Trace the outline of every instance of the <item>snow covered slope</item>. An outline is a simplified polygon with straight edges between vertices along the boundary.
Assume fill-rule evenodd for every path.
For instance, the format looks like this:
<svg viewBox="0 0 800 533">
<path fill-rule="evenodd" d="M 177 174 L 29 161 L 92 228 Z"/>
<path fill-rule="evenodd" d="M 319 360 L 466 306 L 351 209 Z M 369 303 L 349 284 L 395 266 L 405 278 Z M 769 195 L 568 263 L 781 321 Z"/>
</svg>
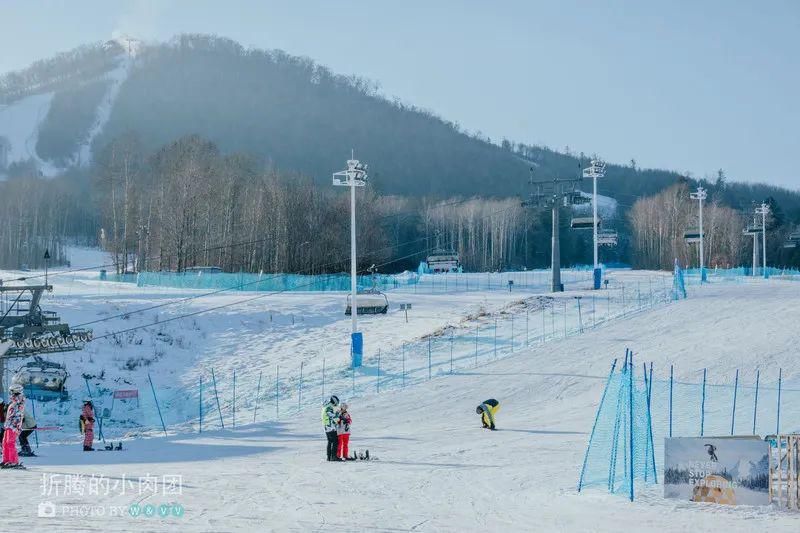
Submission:
<svg viewBox="0 0 800 533">
<path fill-rule="evenodd" d="M 783 367 L 786 381 L 796 380 L 796 309 L 800 302 L 800 283 L 756 280 L 751 283 L 713 285 L 693 292 L 691 299 L 642 312 L 586 333 L 523 349 L 514 355 L 407 388 L 349 398 L 347 389 L 334 391 L 350 402 L 354 421 L 351 448 L 368 449 L 381 460 L 367 463 L 330 464 L 324 461 L 324 442 L 317 408 L 306 409 L 287 418 L 222 431 L 127 441 L 128 451 L 83 454 L 77 445 L 41 446 L 39 458 L 27 460 L 30 471 L 3 471 L 15 494 L 0 500 L 0 527 L 4 530 L 33 529 L 125 531 L 133 530 L 242 531 L 362 531 L 708 531 L 797 531 L 800 516 L 751 507 L 727 508 L 662 500 L 660 486 L 646 489 L 634 504 L 596 489 L 577 495 L 575 486 L 596 407 L 611 360 L 631 346 L 640 361 L 653 361 L 657 370 L 674 363 L 681 379 L 692 380 L 704 366 L 719 374 L 745 369 Z M 94 495 L 74 489 L 68 495 L 43 492 L 42 484 L 76 475 L 137 480 L 129 491 L 121 495 L 118 487 Z M 120 286 L 117 294 L 102 293 L 96 282 L 74 279 L 71 295 L 55 296 L 63 311 L 85 309 L 94 298 L 122 304 L 133 295 Z M 182 505 L 182 517 L 108 516 L 112 505 L 127 512 L 131 503 L 159 505 L 170 502 Z M 144 476 L 182 475 L 182 495 L 138 494 L 138 478 Z M 497 433 L 480 429 L 474 406 L 491 396 L 501 401 Z M 78 521 L 62 514 L 82 505 L 102 506 L 105 516 L 91 516 Z M 397 322 L 367 324 L 372 334 L 400 335 Z M 36 518 L 39 502 L 55 502 L 56 518 Z M 617 282 L 635 283 L 639 273 L 619 273 Z M 299 309 L 308 305 L 308 295 L 285 295 L 295 297 Z M 329 330 L 332 342 L 347 331 Z M 797 410 L 785 415 L 800 426 Z M 467 295 L 442 295 L 452 303 Z M 242 311 L 235 311 L 234 320 L 245 320 Z M 167 369 L 155 362 L 154 374 Z M 438 326 L 433 312 L 430 327 Z"/>
<path fill-rule="evenodd" d="M 30 159 L 38 160 L 35 150 L 38 134 L 38 126 L 47 114 L 53 97 L 53 93 L 46 93 L 26 97 L 8 106 L 0 106 L 0 137 L 5 137 L 10 145 L 7 160 L 8 165 Z"/>
</svg>

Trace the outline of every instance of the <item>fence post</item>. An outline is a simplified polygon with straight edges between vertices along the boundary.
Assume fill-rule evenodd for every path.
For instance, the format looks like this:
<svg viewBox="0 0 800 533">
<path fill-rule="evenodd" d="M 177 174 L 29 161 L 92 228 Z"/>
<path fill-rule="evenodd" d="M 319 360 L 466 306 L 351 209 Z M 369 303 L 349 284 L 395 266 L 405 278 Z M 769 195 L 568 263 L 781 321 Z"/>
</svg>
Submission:
<svg viewBox="0 0 800 533">
<path fill-rule="evenodd" d="M 782 380 L 782 368 L 779 368 L 778 396 L 777 411 L 776 435 L 780 435 L 780 416 L 781 402 Z"/>
<path fill-rule="evenodd" d="M 494 325 L 494 346 L 493 351 L 494 357 L 496 360 L 497 356 L 497 319 L 495 316 Z"/>
<path fill-rule="evenodd" d="M 451 328 L 450 337 L 450 374 L 454 373 L 453 372 L 453 331 Z"/>
<path fill-rule="evenodd" d="M 514 315 L 512 311 L 511 316 L 511 353 L 513 353 L 514 349 Z"/>
<path fill-rule="evenodd" d="M 704 368 L 703 373 L 702 397 L 701 408 L 701 420 L 700 437 L 704 436 L 704 419 L 705 409 L 706 387 L 706 383 L 707 369 Z"/>
<path fill-rule="evenodd" d="M 276 421 L 279 420 L 279 365 L 276 365 L 276 381 L 275 386 L 276 396 L 275 394 L 276 402 Z"/>
<path fill-rule="evenodd" d="M 735 428 L 735 415 L 737 398 L 739 370 L 736 370 L 734 390 L 733 403 L 732 415 L 731 428 L 731 436 L 735 435 L 734 434 Z"/>
<path fill-rule="evenodd" d="M 262 379 L 262 377 L 263 371 L 259 371 L 259 378 L 257 386 L 257 392 L 255 400 L 254 408 L 253 423 L 255 423 L 256 419 L 258 403 L 260 395 L 260 390 Z"/>
<path fill-rule="evenodd" d="M 233 375 L 233 397 L 232 412 L 233 426 L 235 429 L 236 415 L 236 371 L 234 368 Z"/>
<path fill-rule="evenodd" d="M 526 303 L 526 347 L 530 346 L 529 345 L 529 309 Z"/>
<path fill-rule="evenodd" d="M 633 359 L 633 351 L 630 355 L 629 391 L 629 417 L 630 425 L 629 423 L 630 447 L 630 500 L 634 502 L 634 440 L 633 407 L 633 374 L 634 370 Z"/>
<path fill-rule="evenodd" d="M 402 386 L 404 389 L 405 385 L 405 343 L 402 343 Z"/>
<path fill-rule="evenodd" d="M 212 379 L 214 388 L 214 392 L 218 409 L 218 412 L 222 429 L 224 429 L 224 423 L 223 418 L 221 412 L 221 408 L 219 400 L 217 386 L 213 366 L 211 370 L 212 374 Z"/>
<path fill-rule="evenodd" d="M 203 411 L 202 394 L 203 386 L 203 379 L 200 375 L 199 382 L 199 433 L 202 433 Z"/>
<path fill-rule="evenodd" d="M 674 369 L 672 363 L 670 366 L 670 374 L 669 397 L 669 437 L 672 437 L 673 433 L 672 434 L 673 411 L 673 381 Z"/>
<path fill-rule="evenodd" d="M 757 415 L 758 397 L 759 389 L 760 369 L 757 370 L 754 405 L 753 422 L 753 435 L 757 434 L 756 433 Z"/>
<path fill-rule="evenodd" d="M 162 428 L 166 437 L 167 434 L 166 429 L 163 418 L 157 398 L 152 380 L 149 372 L 148 377 L 151 387 L 154 398 L 159 416 L 162 424 Z"/>
<path fill-rule="evenodd" d="M 304 361 L 301 361 L 300 372 L 298 398 L 298 411 L 302 410 L 301 409 L 302 402 L 303 380 Z"/>
<path fill-rule="evenodd" d="M 475 365 L 477 368 L 478 364 L 478 336 L 479 326 L 476 322 L 475 337 Z"/>
<path fill-rule="evenodd" d="M 601 399 L 600 404 L 597 410 L 595 419 L 590 436 L 589 443 L 586 450 L 577 489 L 580 493 L 582 486 L 589 452 L 593 441 L 601 410 L 604 403 L 610 382 L 613 376 L 617 361 L 617 359 L 614 359 Z"/>
<path fill-rule="evenodd" d="M 546 343 L 546 312 L 544 306 L 542 309 L 542 343 Z"/>
<path fill-rule="evenodd" d="M 431 349 L 431 345 L 432 339 L 429 335 L 428 340 L 428 352 L 429 372 L 429 381 L 432 377 L 432 364 Z"/>
<path fill-rule="evenodd" d="M 355 366 L 352 366 L 352 375 L 351 373 L 352 381 L 352 397 L 355 397 L 355 393 L 356 389 L 355 384 Z"/>
</svg>

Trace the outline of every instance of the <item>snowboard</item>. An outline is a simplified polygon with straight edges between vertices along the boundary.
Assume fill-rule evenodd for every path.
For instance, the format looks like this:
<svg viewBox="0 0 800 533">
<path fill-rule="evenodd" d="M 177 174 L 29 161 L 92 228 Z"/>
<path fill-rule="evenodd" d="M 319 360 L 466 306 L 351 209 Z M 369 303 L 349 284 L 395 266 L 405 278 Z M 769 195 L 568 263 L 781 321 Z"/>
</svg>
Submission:
<svg viewBox="0 0 800 533">
<path fill-rule="evenodd" d="M 353 451 L 352 456 L 348 457 L 347 461 L 371 461 L 377 460 L 377 457 L 371 456 L 369 450 L 365 450 L 361 452 Z"/>
<path fill-rule="evenodd" d="M 91 451 L 121 451 L 125 450 L 122 447 L 122 442 L 117 443 L 116 446 L 113 442 L 111 443 L 106 445 L 102 448 L 95 448 Z"/>
<path fill-rule="evenodd" d="M 26 470 L 26 467 L 21 463 L 19 463 L 15 465 L 0 465 L 0 468 L 5 469 L 22 470 Z"/>
</svg>

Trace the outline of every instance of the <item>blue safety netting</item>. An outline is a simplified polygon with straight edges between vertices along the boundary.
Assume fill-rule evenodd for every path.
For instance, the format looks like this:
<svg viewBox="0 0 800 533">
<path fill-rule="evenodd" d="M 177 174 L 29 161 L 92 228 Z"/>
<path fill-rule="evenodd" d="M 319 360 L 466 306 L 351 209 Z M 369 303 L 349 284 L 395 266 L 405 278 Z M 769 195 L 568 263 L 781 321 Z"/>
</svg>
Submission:
<svg viewBox="0 0 800 533">
<path fill-rule="evenodd" d="M 609 377 L 596 416 L 582 468 L 578 487 L 579 491 L 588 486 L 604 487 L 611 493 L 622 493 L 633 499 L 636 486 L 640 483 L 657 483 L 654 444 L 650 412 L 650 390 L 647 374 L 635 372 L 632 361 L 626 356 L 625 361 L 618 366 L 616 360 Z"/>
</svg>

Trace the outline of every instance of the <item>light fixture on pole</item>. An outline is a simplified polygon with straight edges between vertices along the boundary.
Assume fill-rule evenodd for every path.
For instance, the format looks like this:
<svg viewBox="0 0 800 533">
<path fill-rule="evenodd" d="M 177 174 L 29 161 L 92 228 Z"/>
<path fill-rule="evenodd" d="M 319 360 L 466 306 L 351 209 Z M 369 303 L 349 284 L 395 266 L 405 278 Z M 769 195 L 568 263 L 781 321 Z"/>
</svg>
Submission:
<svg viewBox="0 0 800 533">
<path fill-rule="evenodd" d="M 763 276 L 766 280 L 769 277 L 768 274 L 766 256 L 766 217 L 770 210 L 769 204 L 763 203 L 758 207 L 755 210 L 756 215 L 761 215 L 762 219 L 761 227 L 762 233 L 762 254 L 763 252 L 762 263 Z"/>
<path fill-rule="evenodd" d="M 357 266 L 356 255 L 356 215 L 355 188 L 365 186 L 367 181 L 367 165 L 355 159 L 351 151 L 351 159 L 347 161 L 345 170 L 333 173 L 333 186 L 346 186 L 350 188 L 351 204 L 351 317 L 352 321 L 351 348 L 352 365 L 354 369 L 361 365 L 363 353 L 363 338 L 357 327 L 357 279 L 356 270 Z"/>
<path fill-rule="evenodd" d="M 699 201 L 699 229 L 700 233 L 699 244 L 700 276 L 701 283 L 706 281 L 706 276 L 704 258 L 704 241 L 703 218 L 703 203 L 707 196 L 707 191 L 702 186 L 698 186 L 697 191 L 690 193 L 691 199 Z"/>
<path fill-rule="evenodd" d="M 594 290 L 599 290 L 601 285 L 601 270 L 599 266 L 598 247 L 598 213 L 597 190 L 597 178 L 604 178 L 605 168 L 605 163 L 597 159 L 592 159 L 589 167 L 582 171 L 583 178 L 592 178 L 593 184 L 593 197 L 592 201 L 593 207 L 593 279 L 594 281 L 593 286 Z"/>
</svg>

